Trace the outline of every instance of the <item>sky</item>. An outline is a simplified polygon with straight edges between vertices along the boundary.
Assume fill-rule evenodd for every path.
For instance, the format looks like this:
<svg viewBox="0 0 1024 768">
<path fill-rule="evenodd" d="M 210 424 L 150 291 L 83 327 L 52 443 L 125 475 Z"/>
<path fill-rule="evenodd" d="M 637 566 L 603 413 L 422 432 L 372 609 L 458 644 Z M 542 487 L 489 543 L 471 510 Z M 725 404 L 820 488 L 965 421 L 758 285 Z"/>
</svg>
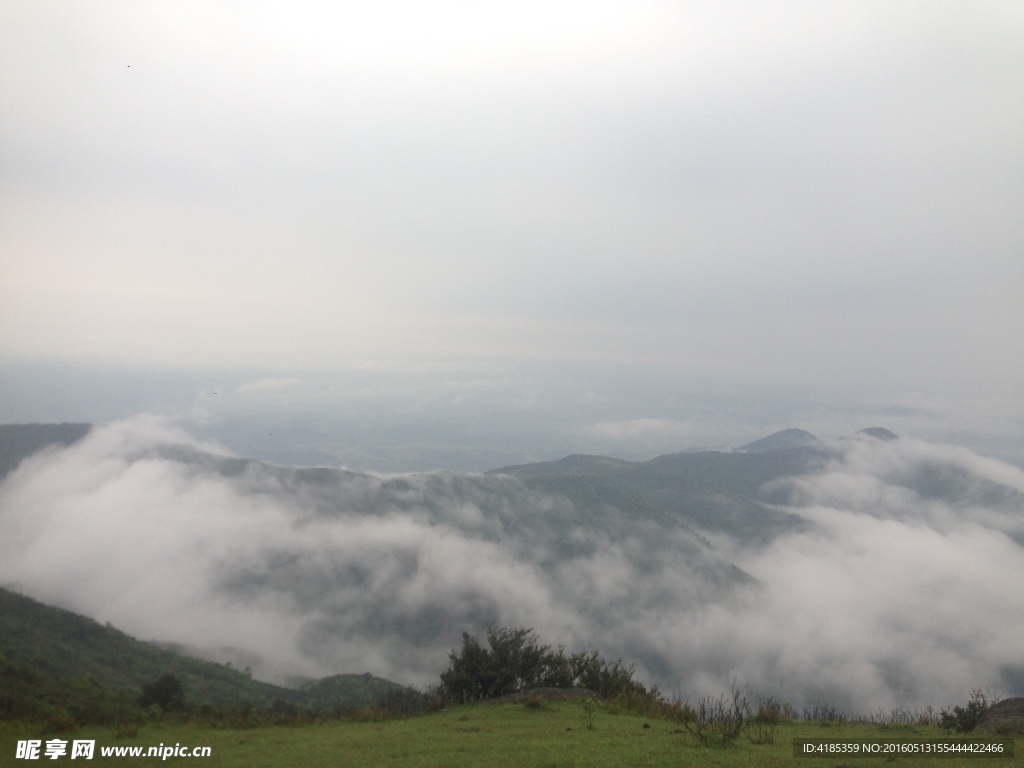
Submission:
<svg viewBox="0 0 1024 768">
<path fill-rule="evenodd" d="M 12 1 L 0 13 L 0 422 L 112 421 L 144 413 L 166 416 L 245 455 L 286 464 L 330 464 L 377 470 L 482 469 L 581 451 L 642 458 L 694 445 L 737 445 L 791 425 L 831 438 L 876 424 L 925 439 L 955 442 L 1024 465 L 1024 298 L 1024 10 L 1018 2 L 552 2 L 538 3 L 94 2 Z"/>
</svg>

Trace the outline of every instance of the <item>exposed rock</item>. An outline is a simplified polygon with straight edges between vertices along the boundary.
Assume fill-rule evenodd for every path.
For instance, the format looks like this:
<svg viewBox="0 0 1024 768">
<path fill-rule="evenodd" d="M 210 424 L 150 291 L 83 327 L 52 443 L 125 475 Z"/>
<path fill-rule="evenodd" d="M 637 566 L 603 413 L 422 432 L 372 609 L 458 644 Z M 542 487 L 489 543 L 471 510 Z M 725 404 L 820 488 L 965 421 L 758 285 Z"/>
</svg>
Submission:
<svg viewBox="0 0 1024 768">
<path fill-rule="evenodd" d="M 1001 701 L 988 708 L 975 730 L 1008 735 L 1017 734 L 1024 735 L 1024 697 L 1013 697 Z"/>
</svg>

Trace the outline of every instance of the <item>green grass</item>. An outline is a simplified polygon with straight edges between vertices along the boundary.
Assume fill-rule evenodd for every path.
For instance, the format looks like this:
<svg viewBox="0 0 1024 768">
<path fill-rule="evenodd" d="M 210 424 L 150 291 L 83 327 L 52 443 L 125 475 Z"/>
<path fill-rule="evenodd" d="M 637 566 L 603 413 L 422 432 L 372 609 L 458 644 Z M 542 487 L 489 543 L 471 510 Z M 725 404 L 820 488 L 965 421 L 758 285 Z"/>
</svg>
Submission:
<svg viewBox="0 0 1024 768">
<path fill-rule="evenodd" d="M 59 737 L 97 740 L 97 757 L 85 765 L 125 764 L 142 765 L 161 764 L 158 758 L 100 758 L 98 746 L 175 744 L 211 746 L 213 756 L 196 762 L 210 766 L 333 766 L 396 766 L 418 768 L 447 766 L 491 768 L 533 766 L 540 768 L 668 766 L 683 768 L 699 766 L 741 768 L 789 766 L 813 767 L 851 765 L 863 768 L 886 765 L 956 768 L 979 765 L 1018 766 L 1024 763 L 1020 756 L 1014 760 L 874 758 L 793 758 L 793 737 L 892 738 L 940 738 L 944 735 L 935 727 L 852 725 L 826 727 L 813 723 L 790 723 L 781 725 L 774 745 L 755 745 L 743 738 L 726 747 L 703 747 L 672 722 L 624 714 L 612 714 L 599 704 L 589 730 L 583 701 L 559 701 L 532 708 L 521 703 L 467 705 L 420 717 L 380 722 L 332 722 L 294 727 L 283 726 L 240 730 L 208 728 L 167 720 L 142 726 L 134 737 L 116 735 L 112 728 L 83 728 Z M 34 724 L 4 723 L 0 725 L 0 766 L 38 764 L 15 759 L 16 740 L 52 738 Z M 193 761 L 171 757 L 163 765 Z"/>
</svg>

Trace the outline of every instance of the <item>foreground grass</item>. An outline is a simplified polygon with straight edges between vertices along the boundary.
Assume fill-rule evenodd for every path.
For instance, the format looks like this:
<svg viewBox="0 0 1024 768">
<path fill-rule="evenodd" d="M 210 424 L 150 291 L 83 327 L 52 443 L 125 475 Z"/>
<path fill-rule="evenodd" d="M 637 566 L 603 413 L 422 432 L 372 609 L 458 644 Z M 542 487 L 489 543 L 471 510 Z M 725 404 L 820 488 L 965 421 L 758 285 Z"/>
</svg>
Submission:
<svg viewBox="0 0 1024 768">
<path fill-rule="evenodd" d="M 141 765 L 194 763 L 210 766 L 332 766 L 396 766 L 404 768 L 534 766 L 542 768 L 697 766 L 740 768 L 796 766 L 804 767 L 851 765 L 863 768 L 886 765 L 943 767 L 1024 765 L 1024 754 L 1012 760 L 880 758 L 793 758 L 792 739 L 798 737 L 917 739 L 943 738 L 937 727 L 848 724 L 828 727 L 813 723 L 781 724 L 774 745 L 755 745 L 743 738 L 726 747 L 701 746 L 675 723 L 627 714 L 611 714 L 599 706 L 590 721 L 582 701 L 558 701 L 531 708 L 518 703 L 456 707 L 426 716 L 375 723 L 335 722 L 294 727 L 282 726 L 237 730 L 167 722 L 144 725 L 134 737 L 117 736 L 112 728 L 84 728 L 56 736 L 62 739 L 96 739 L 96 757 L 83 765 Z M 212 758 L 101 758 L 99 746 L 155 746 L 162 743 L 212 747 Z M 41 763 L 15 759 L 17 740 L 54 738 L 36 724 L 0 723 L 0 766 L 23 766 Z M 68 756 L 44 764 L 65 764 Z"/>
</svg>

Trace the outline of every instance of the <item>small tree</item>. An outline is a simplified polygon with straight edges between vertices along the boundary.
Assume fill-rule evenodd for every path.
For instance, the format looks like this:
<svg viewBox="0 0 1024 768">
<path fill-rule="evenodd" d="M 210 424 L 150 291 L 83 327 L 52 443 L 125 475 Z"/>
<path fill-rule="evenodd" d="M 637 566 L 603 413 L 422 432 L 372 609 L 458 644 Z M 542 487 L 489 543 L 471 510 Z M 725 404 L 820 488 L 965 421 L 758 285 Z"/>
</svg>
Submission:
<svg viewBox="0 0 1024 768">
<path fill-rule="evenodd" d="M 542 680 L 550 647 L 540 645 L 532 629 L 496 627 L 492 625 L 485 631 L 489 649 L 484 648 L 469 632 L 463 632 L 463 647 L 461 653 L 449 652 L 450 666 L 441 676 L 441 682 L 446 694 L 457 702 L 470 702 L 513 693 L 535 686 Z"/>
<path fill-rule="evenodd" d="M 587 688 L 605 697 L 629 696 L 647 698 L 656 697 L 657 690 L 635 680 L 633 667 L 623 665 L 621 661 L 607 662 L 595 651 L 567 654 L 561 645 L 555 653 L 549 646 L 540 644 L 532 629 L 489 626 L 486 632 L 487 648 L 467 632 L 463 632 L 463 646 L 460 653 L 451 650 L 449 667 L 441 675 L 441 689 L 449 699 L 460 703 L 480 700 L 522 691 L 535 687 Z"/>
<path fill-rule="evenodd" d="M 965 733 L 973 731 L 991 704 L 987 695 L 979 688 L 971 692 L 970 699 L 965 707 L 954 706 L 953 711 L 944 710 L 940 711 L 940 727 L 949 732 Z"/>
<path fill-rule="evenodd" d="M 141 706 L 146 707 L 157 704 L 165 711 L 176 711 L 184 709 L 185 703 L 184 690 L 180 679 L 174 673 L 166 673 L 153 683 L 149 685 L 144 685 L 139 701 Z"/>
</svg>

